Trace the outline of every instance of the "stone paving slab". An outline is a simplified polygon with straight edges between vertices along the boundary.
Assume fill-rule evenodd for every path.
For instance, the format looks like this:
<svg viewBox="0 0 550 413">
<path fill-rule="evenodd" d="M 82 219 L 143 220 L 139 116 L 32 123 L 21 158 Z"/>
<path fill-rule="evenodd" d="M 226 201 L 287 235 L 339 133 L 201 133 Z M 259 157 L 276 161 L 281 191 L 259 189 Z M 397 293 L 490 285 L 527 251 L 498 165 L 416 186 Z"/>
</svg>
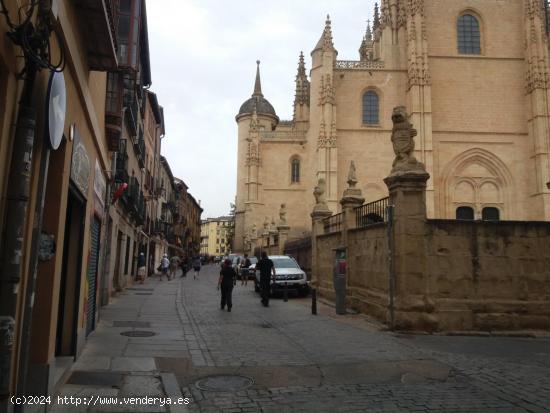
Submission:
<svg viewBox="0 0 550 413">
<path fill-rule="evenodd" d="M 306 298 L 272 299 L 269 308 L 262 307 L 252 285 L 235 287 L 233 312 L 219 310 L 219 292 L 215 289 L 219 266 L 205 266 L 198 280 L 188 277 L 169 281 L 147 280 L 146 287 L 153 290 L 151 296 L 121 295 L 109 306 L 101 309 L 101 320 L 96 331 L 89 336 L 83 355 L 73 367 L 88 370 L 121 372 L 124 384 L 112 389 L 66 385 L 61 392 L 92 395 L 96 391 L 111 395 L 150 393 L 160 395 L 181 394 L 192 399 L 191 404 L 176 411 L 207 412 L 516 412 L 547 412 L 550 405 L 550 340 L 495 337 L 456 337 L 403 335 L 382 331 L 382 326 L 362 315 L 336 316 L 332 307 L 319 303 L 317 316 L 310 315 L 310 301 Z M 255 380 L 251 387 L 239 391 L 227 392 L 200 390 L 196 384 L 199 379 L 221 374 L 248 376 Z M 114 321 L 151 323 L 148 329 L 159 334 L 149 338 L 129 338 L 120 336 L 121 329 L 112 325 Z M 59 405 L 55 411 L 168 411 L 167 406 L 124 406 L 126 410 L 117 406 L 71 410 Z"/>
</svg>

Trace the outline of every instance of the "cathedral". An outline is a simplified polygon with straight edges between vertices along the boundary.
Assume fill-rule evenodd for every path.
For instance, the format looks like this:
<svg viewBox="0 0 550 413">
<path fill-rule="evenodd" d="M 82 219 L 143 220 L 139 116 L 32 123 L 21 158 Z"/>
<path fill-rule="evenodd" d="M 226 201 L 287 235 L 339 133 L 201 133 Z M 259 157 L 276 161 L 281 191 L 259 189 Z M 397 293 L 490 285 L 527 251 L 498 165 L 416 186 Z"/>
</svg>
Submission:
<svg viewBox="0 0 550 413">
<path fill-rule="evenodd" d="M 545 0 L 383 0 L 375 6 L 373 22 L 360 41 L 358 60 L 339 60 L 332 36 L 331 22 L 328 16 L 320 38 L 311 53 L 311 67 L 308 74 L 303 54 L 299 58 L 292 120 L 281 120 L 262 92 L 258 63 L 252 96 L 242 104 L 236 117 L 238 128 L 238 160 L 234 251 L 241 252 L 248 248 L 247 242 L 253 234 L 276 225 L 281 204 L 286 204 L 286 220 L 291 229 L 289 239 L 302 237 L 311 230 L 311 212 L 314 205 L 313 188 L 324 178 L 326 200 L 333 213 L 341 212 L 339 202 L 344 191 L 351 160 L 355 163 L 359 188 L 368 203 L 385 197 L 389 194 L 383 180 L 389 173 L 394 156 L 390 139 L 392 125 L 391 116 L 394 107 L 404 105 L 417 132 L 415 157 L 424 163 L 430 175 L 426 193 L 428 217 L 437 219 L 550 220 L 550 95 L 548 6 Z"/>
</svg>

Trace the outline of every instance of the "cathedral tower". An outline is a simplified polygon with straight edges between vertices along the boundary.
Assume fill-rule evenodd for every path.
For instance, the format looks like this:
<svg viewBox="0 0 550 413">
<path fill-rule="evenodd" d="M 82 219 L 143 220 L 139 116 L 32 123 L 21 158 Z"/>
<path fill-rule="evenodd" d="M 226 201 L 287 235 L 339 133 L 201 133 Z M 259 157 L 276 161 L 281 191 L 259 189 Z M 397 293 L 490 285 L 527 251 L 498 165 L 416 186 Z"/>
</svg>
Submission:
<svg viewBox="0 0 550 413">
<path fill-rule="evenodd" d="M 261 61 L 257 61 L 256 77 L 252 96 L 242 104 L 236 117 L 238 128 L 238 153 L 236 211 L 235 220 L 235 232 L 233 244 L 233 251 L 240 252 L 244 250 L 244 241 L 248 231 L 250 231 L 254 216 L 259 216 L 263 204 L 261 193 L 261 167 L 260 136 L 262 131 L 270 131 L 274 129 L 279 121 L 274 109 L 268 100 L 264 98 L 262 91 L 259 66 Z"/>
</svg>

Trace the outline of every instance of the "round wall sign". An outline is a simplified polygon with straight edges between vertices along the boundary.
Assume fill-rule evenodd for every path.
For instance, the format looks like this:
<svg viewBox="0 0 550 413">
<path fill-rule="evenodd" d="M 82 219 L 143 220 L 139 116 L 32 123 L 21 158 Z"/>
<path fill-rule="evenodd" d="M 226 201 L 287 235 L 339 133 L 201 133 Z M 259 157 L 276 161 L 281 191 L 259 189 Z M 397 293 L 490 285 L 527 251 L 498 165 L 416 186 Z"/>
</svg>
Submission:
<svg viewBox="0 0 550 413">
<path fill-rule="evenodd" d="M 66 90 L 63 72 L 51 72 L 47 90 L 46 105 L 46 116 L 47 122 L 46 129 L 48 133 L 51 146 L 54 150 L 58 149 L 62 140 L 64 128 L 66 111 Z"/>
</svg>

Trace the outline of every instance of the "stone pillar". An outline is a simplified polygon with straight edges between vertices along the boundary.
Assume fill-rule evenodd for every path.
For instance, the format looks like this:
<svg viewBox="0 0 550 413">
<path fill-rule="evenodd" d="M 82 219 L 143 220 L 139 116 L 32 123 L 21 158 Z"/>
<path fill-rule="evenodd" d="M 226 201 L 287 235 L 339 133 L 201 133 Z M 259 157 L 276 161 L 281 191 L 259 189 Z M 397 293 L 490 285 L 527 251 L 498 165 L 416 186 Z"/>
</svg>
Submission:
<svg viewBox="0 0 550 413">
<path fill-rule="evenodd" d="M 277 227 L 278 233 L 278 254 L 283 256 L 284 252 L 285 245 L 288 239 L 288 235 L 290 227 L 287 225 L 280 225 Z"/>
<path fill-rule="evenodd" d="M 351 256 L 354 252 L 349 250 L 348 235 L 348 231 L 352 229 L 356 228 L 356 214 L 355 209 L 363 204 L 365 200 L 360 189 L 355 187 L 357 183 L 355 165 L 353 161 L 351 161 L 347 181 L 348 187 L 344 192 L 342 199 L 340 201 L 343 213 L 342 228 L 342 236 L 341 234 L 342 245 L 346 248 L 347 260 L 347 268 L 346 287 L 349 288 L 349 281 L 352 275 L 353 267 Z"/>
<path fill-rule="evenodd" d="M 325 184 L 323 179 L 319 179 L 318 184 L 313 191 L 316 201 L 313 211 L 311 214 L 312 222 L 312 252 L 311 267 L 312 273 L 311 284 L 313 288 L 318 288 L 318 264 L 317 237 L 324 233 L 323 219 L 331 216 L 332 214 L 324 198 Z"/>
<path fill-rule="evenodd" d="M 437 329 L 437 318 L 433 315 L 434 306 L 427 294 L 428 290 L 427 265 L 425 239 L 427 226 L 426 197 L 426 183 L 430 177 L 423 165 L 413 157 L 415 131 L 410 124 L 404 107 L 394 108 L 392 119 L 394 123 L 392 135 L 392 142 L 396 156 L 391 174 L 384 180 L 389 190 L 390 198 L 390 204 L 394 206 L 392 235 L 394 249 L 392 257 L 394 264 L 394 271 L 389 280 L 394 279 L 394 303 L 395 327 L 398 329 L 432 331 Z"/>
</svg>

